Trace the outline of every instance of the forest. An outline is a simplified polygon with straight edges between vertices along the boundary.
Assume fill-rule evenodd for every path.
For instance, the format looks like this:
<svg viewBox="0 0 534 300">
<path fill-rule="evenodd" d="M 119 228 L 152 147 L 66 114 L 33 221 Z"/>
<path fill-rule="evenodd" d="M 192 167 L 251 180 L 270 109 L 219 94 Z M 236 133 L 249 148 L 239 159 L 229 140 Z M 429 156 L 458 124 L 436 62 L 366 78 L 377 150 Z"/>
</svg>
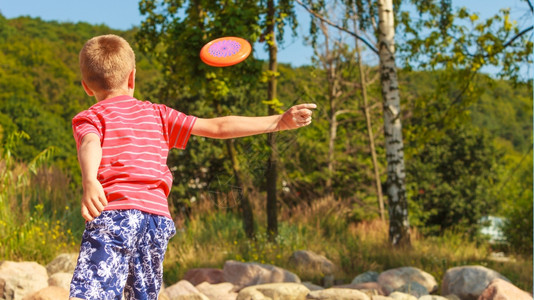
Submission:
<svg viewBox="0 0 534 300">
<path fill-rule="evenodd" d="M 164 104 L 188 114 L 206 118 L 227 115 L 263 115 L 280 113 L 294 104 L 312 102 L 318 105 L 312 125 L 298 130 L 231 140 L 213 140 L 192 136 L 187 149 L 170 153 L 168 163 L 175 179 L 168 201 L 179 231 L 169 252 L 166 280 L 173 281 L 190 267 L 220 265 L 226 258 L 279 263 L 279 255 L 300 248 L 314 248 L 320 252 L 336 252 L 335 258 L 346 266 L 345 274 L 370 267 L 354 262 L 362 258 L 374 267 L 391 267 L 400 262 L 386 253 L 403 250 L 388 233 L 395 220 L 388 167 L 388 134 L 381 66 L 364 61 L 372 50 L 353 34 L 373 28 L 373 10 L 349 5 L 329 9 L 317 3 L 305 7 L 323 17 L 314 19 L 308 39 L 316 54 L 309 65 L 296 67 L 273 60 L 261 61 L 252 55 L 241 64 L 227 68 L 214 68 L 203 64 L 197 54 L 204 43 L 218 36 L 236 35 L 262 43 L 271 55 L 283 41 L 283 30 L 294 30 L 298 25 L 292 13 L 298 1 L 280 1 L 276 7 L 228 4 L 219 13 L 219 2 L 205 1 L 204 10 L 189 4 L 143 0 L 139 6 L 147 21 L 125 32 L 87 23 L 62 23 L 27 17 L 8 19 L 0 15 L 0 237 L 0 260 L 33 260 L 47 262 L 60 252 L 76 252 L 84 224 L 80 215 L 81 181 L 71 123 L 73 116 L 95 103 L 82 89 L 77 56 L 84 42 L 96 35 L 114 33 L 128 39 L 137 55 L 136 98 Z M 531 78 L 521 78 L 521 71 L 532 62 L 532 43 L 502 10 L 490 22 L 466 11 L 450 12 L 446 17 L 421 3 L 419 24 L 405 12 L 396 13 L 398 40 L 396 71 L 401 110 L 397 120 L 402 123 L 405 204 L 407 235 L 399 234 L 404 246 L 418 248 L 424 241 L 441 248 L 462 244 L 473 251 L 442 258 L 411 258 L 437 274 L 455 264 L 484 261 L 491 252 L 503 252 L 519 261 L 518 266 L 493 266 L 520 282 L 522 289 L 532 290 L 532 271 L 519 271 L 521 262 L 532 265 L 533 90 Z M 495 242 L 481 233 L 484 216 L 502 217 L 504 239 Z M 360 18 L 340 20 L 353 35 L 330 26 L 336 9 L 347 9 L 341 15 L 357 14 Z M 433 34 L 442 31 L 458 36 L 464 48 Z M 364 244 L 389 245 L 375 257 Z M 498 74 L 483 73 L 482 66 L 498 66 Z M 213 255 L 216 248 L 227 254 Z M 428 37 L 420 34 L 425 26 Z"/>
</svg>

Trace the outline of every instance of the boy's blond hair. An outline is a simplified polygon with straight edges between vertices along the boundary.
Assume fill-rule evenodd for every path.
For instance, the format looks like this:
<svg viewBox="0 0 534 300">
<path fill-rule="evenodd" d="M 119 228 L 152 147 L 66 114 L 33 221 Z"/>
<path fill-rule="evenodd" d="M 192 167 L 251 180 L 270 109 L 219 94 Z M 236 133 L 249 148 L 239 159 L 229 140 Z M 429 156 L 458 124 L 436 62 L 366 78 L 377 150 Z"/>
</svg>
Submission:
<svg viewBox="0 0 534 300">
<path fill-rule="evenodd" d="M 127 41 L 123 38 L 116 35 L 110 34 L 95 37 L 87 41 L 80 52 L 79 57 L 80 68 L 82 77 L 87 86 L 94 90 L 101 91 L 111 91 L 119 88 L 128 80 L 128 76 L 135 67 L 135 54 Z"/>
</svg>

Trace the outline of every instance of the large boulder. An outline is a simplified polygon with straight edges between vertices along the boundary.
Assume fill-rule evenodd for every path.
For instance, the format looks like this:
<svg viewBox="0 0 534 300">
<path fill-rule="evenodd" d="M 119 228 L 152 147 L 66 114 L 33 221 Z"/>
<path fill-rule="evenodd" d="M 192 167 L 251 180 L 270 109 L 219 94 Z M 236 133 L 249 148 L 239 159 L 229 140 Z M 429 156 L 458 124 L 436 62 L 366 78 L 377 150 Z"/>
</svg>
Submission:
<svg viewBox="0 0 534 300">
<path fill-rule="evenodd" d="M 333 286 L 336 288 L 340 288 L 353 289 L 371 293 L 371 294 L 376 295 L 385 295 L 385 293 L 382 287 L 376 282 L 365 282 L 361 283 L 341 285 Z"/>
<path fill-rule="evenodd" d="M 252 286 L 247 287 L 242 289 L 237 296 L 237 300 L 272 300 L 276 299 L 285 300 L 306 300 L 306 296 L 310 291 L 303 285 L 299 283 L 289 283 L 285 282 L 283 283 L 275 283 L 263 284 Z"/>
<path fill-rule="evenodd" d="M 293 252 L 289 260 L 298 270 L 304 270 L 308 272 L 313 271 L 323 275 L 331 275 L 336 271 L 336 266 L 329 259 L 322 255 L 306 250 L 300 250 Z"/>
<path fill-rule="evenodd" d="M 290 264 L 294 267 L 301 276 L 312 277 L 317 277 L 321 278 L 325 287 L 331 287 L 334 283 L 334 273 L 337 269 L 333 262 L 324 256 L 313 252 L 308 250 L 299 250 L 294 252 L 289 259 Z"/>
<path fill-rule="evenodd" d="M 390 298 L 394 300 L 418 300 L 418 298 L 412 295 L 401 292 L 395 291 L 389 295 L 389 299 Z"/>
<path fill-rule="evenodd" d="M 183 279 L 189 281 L 195 286 L 199 285 L 203 282 L 207 282 L 211 284 L 215 284 L 225 282 L 223 271 L 224 270 L 212 268 L 195 268 L 187 271 L 185 274 Z"/>
<path fill-rule="evenodd" d="M 455 267 L 447 270 L 442 281 L 442 288 L 441 295 L 448 295 L 453 294 L 458 296 L 462 300 L 476 300 L 493 280 L 498 278 L 506 281 L 510 281 L 497 272 L 482 266 L 465 266 Z"/>
<path fill-rule="evenodd" d="M 520 289 L 511 283 L 507 281 L 497 278 L 492 281 L 479 297 L 478 300 L 531 300 L 533 299 L 532 295 Z"/>
<path fill-rule="evenodd" d="M 429 294 L 436 291 L 438 287 L 437 282 L 433 276 L 426 272 L 414 267 L 401 267 L 399 268 L 391 269 L 383 272 L 379 275 L 377 281 L 382 287 L 386 293 L 386 295 L 398 290 L 402 287 L 411 282 L 416 282 L 421 285 L 425 287 Z"/>
<path fill-rule="evenodd" d="M 277 283 L 286 282 L 301 283 L 300 278 L 295 274 L 276 266 L 256 263 L 248 263 L 233 261 L 231 260 L 224 263 L 223 272 L 225 281 L 230 282 L 236 286 L 236 291 L 248 286 L 270 283 Z"/>
<path fill-rule="evenodd" d="M 352 280 L 351 284 L 355 284 L 371 282 L 377 282 L 379 274 L 380 273 L 372 271 L 368 271 L 358 275 Z"/>
<path fill-rule="evenodd" d="M 312 291 L 307 295 L 306 300 L 370 300 L 370 297 L 363 292 L 358 290 L 342 288 L 329 288 L 324 290 Z"/>
<path fill-rule="evenodd" d="M 452 300 L 450 299 L 442 296 L 434 295 L 424 295 L 426 296 L 419 297 L 419 299 L 417 300 Z"/>
<path fill-rule="evenodd" d="M 23 262 L 3 261 L 0 265 L 0 299 L 5 300 L 16 300 L 23 299 L 24 297 L 42 289 L 48 286 L 48 275 L 45 267 L 35 262 Z"/>
<path fill-rule="evenodd" d="M 417 282 L 413 281 L 411 281 L 402 286 L 396 290 L 396 291 L 404 293 L 409 294 L 416 297 L 416 298 L 420 298 L 422 296 L 429 295 L 427 288 Z"/>
<path fill-rule="evenodd" d="M 226 282 L 214 284 L 209 283 L 205 281 L 200 284 L 195 286 L 200 292 L 211 300 L 236 300 L 238 294 L 232 290 L 234 290 L 234 286 L 232 283 Z"/>
<path fill-rule="evenodd" d="M 69 291 L 63 288 L 55 286 L 50 286 L 45 288 L 44 288 L 22 299 L 25 300 L 51 300 L 68 299 L 69 297 Z"/>
<path fill-rule="evenodd" d="M 181 280 L 173 285 L 165 288 L 164 292 L 170 300 L 211 300 L 204 295 L 194 286 L 190 282 L 186 280 Z"/>
<path fill-rule="evenodd" d="M 57 256 L 46 266 L 47 271 L 49 275 L 60 272 L 69 273 L 73 273 L 77 263 L 78 253 L 65 253 Z"/>
<path fill-rule="evenodd" d="M 70 284 L 73 276 L 74 275 L 70 273 L 58 272 L 49 276 L 48 283 L 49 286 L 53 286 L 60 287 L 66 290 L 70 290 Z"/>
</svg>

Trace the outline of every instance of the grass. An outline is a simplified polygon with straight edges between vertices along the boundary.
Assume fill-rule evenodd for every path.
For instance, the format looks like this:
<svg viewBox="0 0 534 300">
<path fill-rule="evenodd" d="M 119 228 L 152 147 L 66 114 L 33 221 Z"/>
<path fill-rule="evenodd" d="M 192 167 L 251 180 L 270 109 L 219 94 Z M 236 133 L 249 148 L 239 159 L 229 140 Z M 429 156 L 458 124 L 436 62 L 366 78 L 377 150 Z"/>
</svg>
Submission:
<svg viewBox="0 0 534 300">
<path fill-rule="evenodd" d="M 373 220 L 356 224 L 349 222 L 348 209 L 343 207 L 339 202 L 331 199 L 320 199 L 311 206 L 304 205 L 282 212 L 279 227 L 279 235 L 276 242 L 269 242 L 264 233 L 265 215 L 256 215 L 258 234 L 255 240 L 249 240 L 244 236 L 240 220 L 235 214 L 218 210 L 214 207 L 204 207 L 201 211 L 193 209 L 194 215 L 171 241 L 164 264 L 166 284 L 172 284 L 180 280 L 188 269 L 203 267 L 222 268 L 226 260 L 265 263 L 283 267 L 298 274 L 303 281 L 310 281 L 317 284 L 321 283 L 322 274 L 310 272 L 300 273 L 289 262 L 289 258 L 294 251 L 304 249 L 326 256 L 338 267 L 335 277 L 338 282 L 350 283 L 355 276 L 367 271 L 379 272 L 392 268 L 407 266 L 416 267 L 434 276 L 439 285 L 447 269 L 458 266 L 481 265 L 499 272 L 525 291 L 532 292 L 532 256 L 524 256 L 508 253 L 510 260 L 506 262 L 498 262 L 491 259 L 492 250 L 490 245 L 472 241 L 460 232 L 450 232 L 440 237 L 422 237 L 416 232 L 412 232 L 412 244 L 410 248 L 393 248 L 388 243 L 388 224 L 378 220 Z"/>
<path fill-rule="evenodd" d="M 76 201 L 73 193 L 68 185 L 68 180 L 62 172 L 54 168 L 42 166 L 34 171 L 27 164 L 2 161 L 0 163 L 0 246 L 0 260 L 9 260 L 18 261 L 27 260 L 36 261 L 45 265 L 60 253 L 71 252 L 77 252 L 79 248 L 79 238 L 83 229 L 83 220 L 79 213 L 79 205 L 70 203 Z"/>
<path fill-rule="evenodd" d="M 319 284 L 323 275 L 318 272 L 299 272 L 289 262 L 290 255 L 297 250 L 309 250 L 328 257 L 338 268 L 334 276 L 339 283 L 349 283 L 357 275 L 367 271 L 380 272 L 391 268 L 410 266 L 424 270 L 434 276 L 439 283 L 448 269 L 456 266 L 481 265 L 501 273 L 521 289 L 532 292 L 532 255 L 524 256 L 508 252 L 510 260 L 505 262 L 491 260 L 492 249 L 488 244 L 472 241 L 460 232 L 451 232 L 439 237 L 423 237 L 415 231 L 412 232 L 412 244 L 410 248 L 392 248 L 388 241 L 388 224 L 377 220 L 355 223 L 351 221 L 351 207 L 344 202 L 328 198 L 316 199 L 311 205 L 303 204 L 292 208 L 284 207 L 279 214 L 279 234 L 275 242 L 269 242 L 265 233 L 266 218 L 259 200 L 253 202 L 258 235 L 254 240 L 246 239 L 240 219 L 235 212 L 220 208 L 207 201 L 198 201 L 194 203 L 190 220 L 177 219 L 178 232 L 169 244 L 164 264 L 165 284 L 170 285 L 181 279 L 188 269 L 203 267 L 222 268 L 226 260 L 272 264 L 295 272 L 303 280 Z M 84 223 L 79 213 L 79 204 L 80 191 L 73 191 L 69 185 L 70 179 L 54 168 L 42 167 L 33 173 L 25 164 L 15 163 L 7 164 L 0 159 L 0 260 L 33 261 L 46 265 L 58 254 L 77 251 Z"/>
</svg>

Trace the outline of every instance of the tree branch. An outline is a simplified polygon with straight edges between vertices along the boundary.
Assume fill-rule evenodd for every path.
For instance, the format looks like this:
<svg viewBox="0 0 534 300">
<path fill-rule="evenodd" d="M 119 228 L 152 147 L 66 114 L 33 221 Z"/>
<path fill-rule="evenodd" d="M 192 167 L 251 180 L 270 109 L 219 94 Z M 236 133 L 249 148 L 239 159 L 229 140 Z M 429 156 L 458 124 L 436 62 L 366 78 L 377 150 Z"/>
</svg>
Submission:
<svg viewBox="0 0 534 300">
<path fill-rule="evenodd" d="M 296 2 L 309 12 L 311 15 L 317 18 L 333 27 L 334 27 L 355 37 L 360 40 L 372 50 L 375 54 L 379 53 L 372 44 L 365 39 L 353 32 L 330 21 L 308 7 L 302 2 L 300 0 L 296 0 Z"/>
<path fill-rule="evenodd" d="M 527 28 L 520 32 L 515 36 L 503 45 L 503 48 L 505 48 L 511 44 L 515 40 L 534 28 L 533 26 L 531 26 Z M 531 7 L 532 9 L 532 6 Z"/>
</svg>

